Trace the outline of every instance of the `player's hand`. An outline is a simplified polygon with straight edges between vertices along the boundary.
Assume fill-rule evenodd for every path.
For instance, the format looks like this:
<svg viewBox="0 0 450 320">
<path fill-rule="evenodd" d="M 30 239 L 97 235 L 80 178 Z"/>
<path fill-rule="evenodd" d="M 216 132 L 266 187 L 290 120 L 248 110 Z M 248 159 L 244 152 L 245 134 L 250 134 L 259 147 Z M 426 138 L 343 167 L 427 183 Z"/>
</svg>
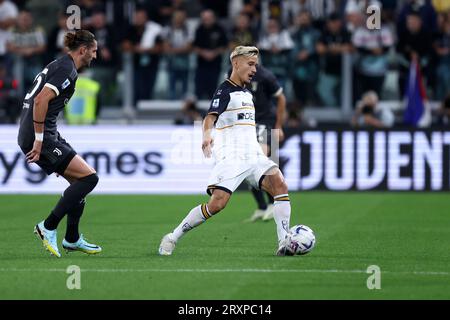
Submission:
<svg viewBox="0 0 450 320">
<path fill-rule="evenodd" d="M 203 153 L 206 158 L 210 158 L 212 154 L 213 140 L 211 137 L 205 137 L 203 140 L 202 147 Z"/>
<path fill-rule="evenodd" d="M 35 139 L 32 150 L 27 153 L 26 156 L 28 163 L 32 163 L 38 161 L 40 157 L 42 146 L 42 141 L 36 141 Z"/>
<path fill-rule="evenodd" d="M 277 134 L 278 142 L 282 142 L 283 141 L 285 136 L 284 137 L 284 132 L 282 128 L 278 128 L 276 129 Z"/>
</svg>

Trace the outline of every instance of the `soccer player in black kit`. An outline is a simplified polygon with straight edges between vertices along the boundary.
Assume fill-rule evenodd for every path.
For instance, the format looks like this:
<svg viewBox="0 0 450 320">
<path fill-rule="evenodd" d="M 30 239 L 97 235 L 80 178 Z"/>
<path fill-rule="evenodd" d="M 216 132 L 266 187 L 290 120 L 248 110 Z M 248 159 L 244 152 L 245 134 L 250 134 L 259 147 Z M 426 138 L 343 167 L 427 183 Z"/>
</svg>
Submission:
<svg viewBox="0 0 450 320">
<path fill-rule="evenodd" d="M 271 130 L 275 128 L 274 135 L 280 143 L 284 138 L 284 134 L 282 128 L 285 116 L 286 108 L 286 99 L 282 89 L 273 73 L 262 66 L 258 65 L 256 74 L 252 79 L 249 88 L 252 93 L 256 112 L 255 116 L 258 141 L 266 155 L 270 157 L 271 134 Z M 258 205 L 258 209 L 256 209 L 250 219 L 252 221 L 256 221 L 260 219 L 267 221 L 273 218 L 273 198 L 268 194 L 269 200 L 268 204 L 264 196 L 264 191 L 252 188 L 253 195 Z M 276 108 L 273 101 L 276 100 Z"/>
<path fill-rule="evenodd" d="M 88 243 L 78 231 L 79 221 L 84 209 L 86 196 L 95 188 L 99 179 L 94 169 L 86 163 L 60 135 L 57 129 L 56 122 L 58 114 L 62 111 L 74 92 L 79 71 L 88 66 L 97 55 L 97 42 L 93 34 L 85 30 L 70 31 L 65 35 L 64 44 L 69 50 L 67 54 L 47 65 L 36 77 L 31 88 L 27 93 L 24 99 L 18 138 L 18 144 L 26 156 L 27 161 L 39 165 L 48 175 L 55 173 L 65 178 L 70 184 L 48 217 L 35 226 L 34 231 L 42 241 L 45 248 L 55 256 L 60 257 L 57 242 L 57 225 L 67 213 L 67 227 L 65 237 L 62 242 L 63 248 L 67 251 L 79 251 L 89 254 L 101 253 L 101 248 L 97 245 Z"/>
</svg>

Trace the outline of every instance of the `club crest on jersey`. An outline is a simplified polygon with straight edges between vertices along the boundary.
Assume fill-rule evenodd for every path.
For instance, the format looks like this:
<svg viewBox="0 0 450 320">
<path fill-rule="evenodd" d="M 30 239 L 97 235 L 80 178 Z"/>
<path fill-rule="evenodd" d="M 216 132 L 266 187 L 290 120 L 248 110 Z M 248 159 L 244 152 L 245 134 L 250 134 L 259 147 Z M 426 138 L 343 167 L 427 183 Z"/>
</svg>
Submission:
<svg viewBox="0 0 450 320">
<path fill-rule="evenodd" d="M 54 152 L 58 157 L 62 155 L 62 151 L 60 149 L 56 148 L 53 150 L 53 154 Z"/>
<path fill-rule="evenodd" d="M 67 88 L 70 84 L 70 80 L 68 79 L 66 79 L 63 83 L 61 87 L 63 88 L 61 89 L 63 89 Z"/>
</svg>

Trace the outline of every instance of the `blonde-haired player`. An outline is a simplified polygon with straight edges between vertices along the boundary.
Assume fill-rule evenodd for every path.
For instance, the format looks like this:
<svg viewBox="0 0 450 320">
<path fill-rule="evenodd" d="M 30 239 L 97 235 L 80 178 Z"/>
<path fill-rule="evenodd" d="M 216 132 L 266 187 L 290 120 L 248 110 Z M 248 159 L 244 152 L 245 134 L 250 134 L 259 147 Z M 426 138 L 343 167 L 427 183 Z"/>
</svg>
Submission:
<svg viewBox="0 0 450 320">
<path fill-rule="evenodd" d="M 230 55 L 232 67 L 231 76 L 220 85 L 214 95 L 208 113 L 203 122 L 203 140 L 202 147 L 204 155 L 209 158 L 213 155 L 215 159 L 215 165 L 208 181 L 207 193 L 211 196 L 208 203 L 199 205 L 191 210 L 181 223 L 171 233 L 164 235 L 159 248 L 159 255 L 171 255 L 179 239 L 189 231 L 224 209 L 231 195 L 244 180 L 253 186 L 265 190 L 274 197 L 274 218 L 277 228 L 278 244 L 277 255 L 287 255 L 291 253 L 287 249 L 288 242 L 286 236 L 289 230 L 289 224 L 291 210 L 287 186 L 283 176 L 277 165 L 264 154 L 257 140 L 255 125 L 255 111 L 252 94 L 244 87 L 249 84 L 256 71 L 259 51 L 256 47 L 246 46 L 237 46 Z M 213 139 L 212 132 L 215 126 L 215 134 Z"/>
</svg>

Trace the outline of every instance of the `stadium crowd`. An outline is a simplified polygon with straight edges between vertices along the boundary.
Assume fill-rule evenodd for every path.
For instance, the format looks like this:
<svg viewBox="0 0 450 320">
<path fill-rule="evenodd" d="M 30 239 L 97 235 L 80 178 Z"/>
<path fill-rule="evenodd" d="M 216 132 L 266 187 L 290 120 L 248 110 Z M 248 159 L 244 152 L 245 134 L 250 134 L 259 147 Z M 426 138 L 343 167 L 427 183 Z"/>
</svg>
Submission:
<svg viewBox="0 0 450 320">
<path fill-rule="evenodd" d="M 353 66 L 353 101 L 357 115 L 372 113 L 375 108 L 357 106 L 361 98 L 373 101 L 388 99 L 403 100 L 411 62 L 416 60 L 422 70 L 428 99 L 436 101 L 446 101 L 436 115 L 437 123 L 448 123 L 447 109 L 450 90 L 450 0 L 444 0 L 224 0 L 140 0 L 116 1 L 84 0 L 72 1 L 50 0 L 31 1 L 23 0 L 0 0 L 0 109 L 5 109 L 5 118 L 14 123 L 21 108 L 17 87 L 29 88 L 35 76 L 43 66 L 64 53 L 63 36 L 67 29 L 67 20 L 71 16 L 64 10 L 73 3 L 81 8 L 81 27 L 94 33 L 98 42 L 98 57 L 91 71 L 92 78 L 100 83 L 99 99 L 103 105 L 120 104 L 121 90 L 118 79 L 124 66 L 123 54 L 131 52 L 134 75 L 134 102 L 158 98 L 182 100 L 193 95 L 199 100 L 210 99 L 228 67 L 228 52 L 237 45 L 256 45 L 261 51 L 261 63 L 273 72 L 288 94 L 289 118 L 287 123 L 294 126 L 300 123 L 299 115 L 304 105 L 338 107 L 341 102 L 342 54 L 351 54 Z M 371 4 L 381 8 L 381 29 L 369 30 L 366 24 L 368 16 L 366 10 Z M 162 65 L 167 69 L 167 83 L 163 94 L 155 92 L 158 73 Z M 20 83 L 14 70 L 19 57 L 24 65 Z M 378 121 L 364 122 L 371 117 L 364 116 L 362 121 L 352 120 L 354 124 L 380 126 Z"/>
</svg>

